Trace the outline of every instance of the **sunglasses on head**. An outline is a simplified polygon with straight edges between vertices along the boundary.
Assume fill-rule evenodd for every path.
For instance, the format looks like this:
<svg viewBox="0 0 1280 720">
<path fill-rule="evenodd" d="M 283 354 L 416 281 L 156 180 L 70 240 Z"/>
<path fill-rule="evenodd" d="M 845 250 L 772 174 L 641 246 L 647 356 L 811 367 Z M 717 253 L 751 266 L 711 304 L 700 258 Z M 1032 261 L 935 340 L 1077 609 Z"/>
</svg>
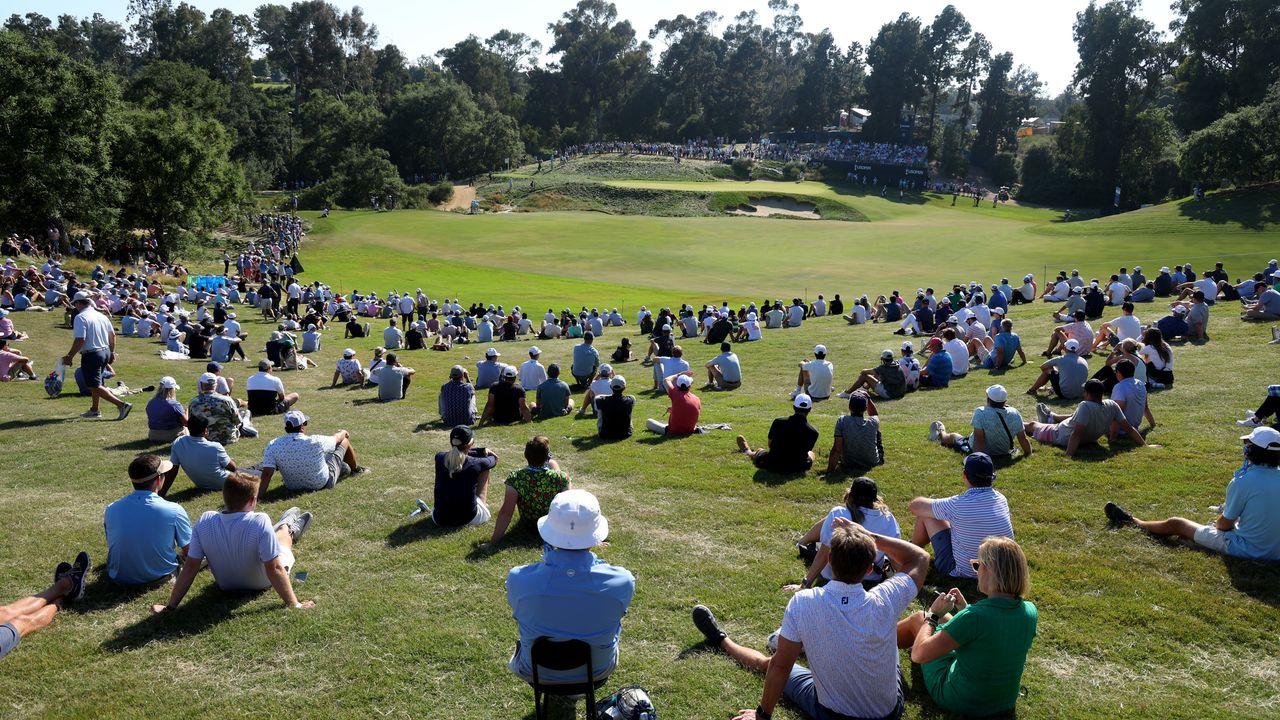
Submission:
<svg viewBox="0 0 1280 720">
<path fill-rule="evenodd" d="M 979 569 L 982 564 L 980 560 L 970 560 L 970 564 L 975 574 Z"/>
</svg>

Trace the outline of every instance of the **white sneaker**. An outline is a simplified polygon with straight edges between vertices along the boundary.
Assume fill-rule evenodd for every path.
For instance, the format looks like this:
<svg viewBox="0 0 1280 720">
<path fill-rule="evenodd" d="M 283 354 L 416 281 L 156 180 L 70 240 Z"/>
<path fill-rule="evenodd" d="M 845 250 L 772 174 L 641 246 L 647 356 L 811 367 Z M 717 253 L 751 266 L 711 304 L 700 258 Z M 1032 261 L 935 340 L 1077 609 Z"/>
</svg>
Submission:
<svg viewBox="0 0 1280 720">
<path fill-rule="evenodd" d="M 1044 403 L 1037 403 L 1036 408 L 1037 416 L 1040 423 L 1047 424 L 1052 424 L 1052 414 L 1048 406 Z"/>
<path fill-rule="evenodd" d="M 793 399 L 803 392 L 801 387 L 797 387 L 790 393 L 789 397 Z"/>
<path fill-rule="evenodd" d="M 1262 422 L 1258 421 L 1256 417 L 1251 413 L 1247 419 L 1241 420 L 1236 422 L 1236 425 L 1247 428 L 1255 428 L 1263 426 Z"/>
<path fill-rule="evenodd" d="M 941 436 L 945 431 L 945 427 L 943 423 L 936 420 L 931 423 L 928 439 L 929 441 L 934 442 L 938 441 Z"/>
<path fill-rule="evenodd" d="M 851 397 L 850 393 L 846 392 L 842 392 L 837 395 L 838 398 L 843 399 L 847 399 Z"/>
<path fill-rule="evenodd" d="M 294 517 L 295 517 L 301 513 L 300 507 L 294 506 L 283 512 L 277 523 L 273 526 L 273 530 L 277 530 L 284 526 L 288 526 Z"/>
</svg>

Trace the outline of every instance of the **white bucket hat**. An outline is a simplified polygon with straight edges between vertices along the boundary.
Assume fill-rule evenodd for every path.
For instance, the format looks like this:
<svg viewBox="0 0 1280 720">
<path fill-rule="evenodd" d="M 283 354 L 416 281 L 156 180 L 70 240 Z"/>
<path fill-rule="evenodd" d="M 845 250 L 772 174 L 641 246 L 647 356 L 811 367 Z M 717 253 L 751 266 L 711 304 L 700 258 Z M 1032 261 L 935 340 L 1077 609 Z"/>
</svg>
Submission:
<svg viewBox="0 0 1280 720">
<path fill-rule="evenodd" d="M 608 521 L 601 513 L 597 498 L 590 492 L 580 489 L 574 489 L 557 494 L 552 501 L 547 515 L 537 521 L 538 531 L 542 538 L 553 547 L 568 550 L 586 550 L 604 541 L 608 536 Z"/>
</svg>

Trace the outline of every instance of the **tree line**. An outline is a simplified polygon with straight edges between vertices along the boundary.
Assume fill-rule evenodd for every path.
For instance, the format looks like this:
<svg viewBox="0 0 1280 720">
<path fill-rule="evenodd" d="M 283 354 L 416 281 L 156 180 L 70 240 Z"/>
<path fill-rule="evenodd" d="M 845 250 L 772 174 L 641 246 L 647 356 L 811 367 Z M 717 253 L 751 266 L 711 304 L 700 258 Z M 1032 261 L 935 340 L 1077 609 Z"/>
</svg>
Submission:
<svg viewBox="0 0 1280 720">
<path fill-rule="evenodd" d="M 636 28 L 607 0 L 581 0 L 547 25 L 548 47 L 526 34 L 504 30 L 485 39 L 469 36 L 429 57 L 409 58 L 393 44 L 378 44 L 378 30 L 357 6 L 347 11 L 321 0 L 261 5 L 250 15 L 163 0 L 132 0 L 126 24 L 93 17 L 12 15 L 0 31 L 0 79 L 9 97 L 0 107 L 0 225 L 29 232 L 75 223 L 109 236 L 140 228 L 155 234 L 165 249 L 191 228 L 209 227 L 235 215 L 256 188 L 302 188 L 303 204 L 363 205 L 371 194 L 396 195 L 410 206 L 426 200 L 426 185 L 444 178 L 466 178 L 575 144 L 610 139 L 678 142 L 699 137 L 752 142 L 771 131 L 834 126 L 841 110 L 862 106 L 872 114 L 861 132 L 869 140 L 928 144 L 938 177 L 963 177 L 976 164 L 1003 184 L 1022 180 L 1024 198 L 1080 204 L 1106 203 L 1117 185 L 1128 203 L 1157 200 L 1193 181 L 1263 180 L 1276 178 L 1275 93 L 1280 37 L 1280 9 L 1273 0 L 1177 0 L 1178 19 L 1165 36 L 1137 14 L 1137 0 L 1094 2 L 1078 15 L 1074 30 L 1080 58 L 1070 88 L 1057 98 L 1046 98 L 1038 74 L 997 49 L 952 5 L 928 22 L 905 12 L 863 43 L 840 46 L 829 29 L 811 31 L 794 3 L 770 0 L 765 17 L 751 10 L 727 19 L 712 11 L 663 19 L 646 32 Z M 1062 117 L 1062 131 L 1020 158 L 1015 135 L 1022 117 Z"/>
</svg>

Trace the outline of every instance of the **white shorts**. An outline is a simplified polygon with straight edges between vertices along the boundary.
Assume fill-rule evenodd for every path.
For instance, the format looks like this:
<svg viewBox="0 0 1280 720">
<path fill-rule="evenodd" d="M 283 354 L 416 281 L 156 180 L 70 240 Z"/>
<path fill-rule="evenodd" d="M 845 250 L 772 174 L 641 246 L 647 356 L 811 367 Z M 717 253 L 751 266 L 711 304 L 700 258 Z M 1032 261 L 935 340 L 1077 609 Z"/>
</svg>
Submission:
<svg viewBox="0 0 1280 720">
<path fill-rule="evenodd" d="M 1222 554 L 1227 554 L 1230 537 L 1230 533 L 1222 531 L 1211 525 L 1203 526 L 1196 530 L 1194 534 L 1194 542 L 1199 545 L 1215 552 Z"/>
<path fill-rule="evenodd" d="M 289 574 L 296 561 L 296 559 L 291 548 L 288 548 L 281 546 L 279 555 L 277 556 L 283 567 L 286 575 Z"/>
<path fill-rule="evenodd" d="M 877 396 L 882 398 L 889 399 L 889 395 L 885 387 L 882 382 L 877 382 L 872 388 Z"/>
</svg>

